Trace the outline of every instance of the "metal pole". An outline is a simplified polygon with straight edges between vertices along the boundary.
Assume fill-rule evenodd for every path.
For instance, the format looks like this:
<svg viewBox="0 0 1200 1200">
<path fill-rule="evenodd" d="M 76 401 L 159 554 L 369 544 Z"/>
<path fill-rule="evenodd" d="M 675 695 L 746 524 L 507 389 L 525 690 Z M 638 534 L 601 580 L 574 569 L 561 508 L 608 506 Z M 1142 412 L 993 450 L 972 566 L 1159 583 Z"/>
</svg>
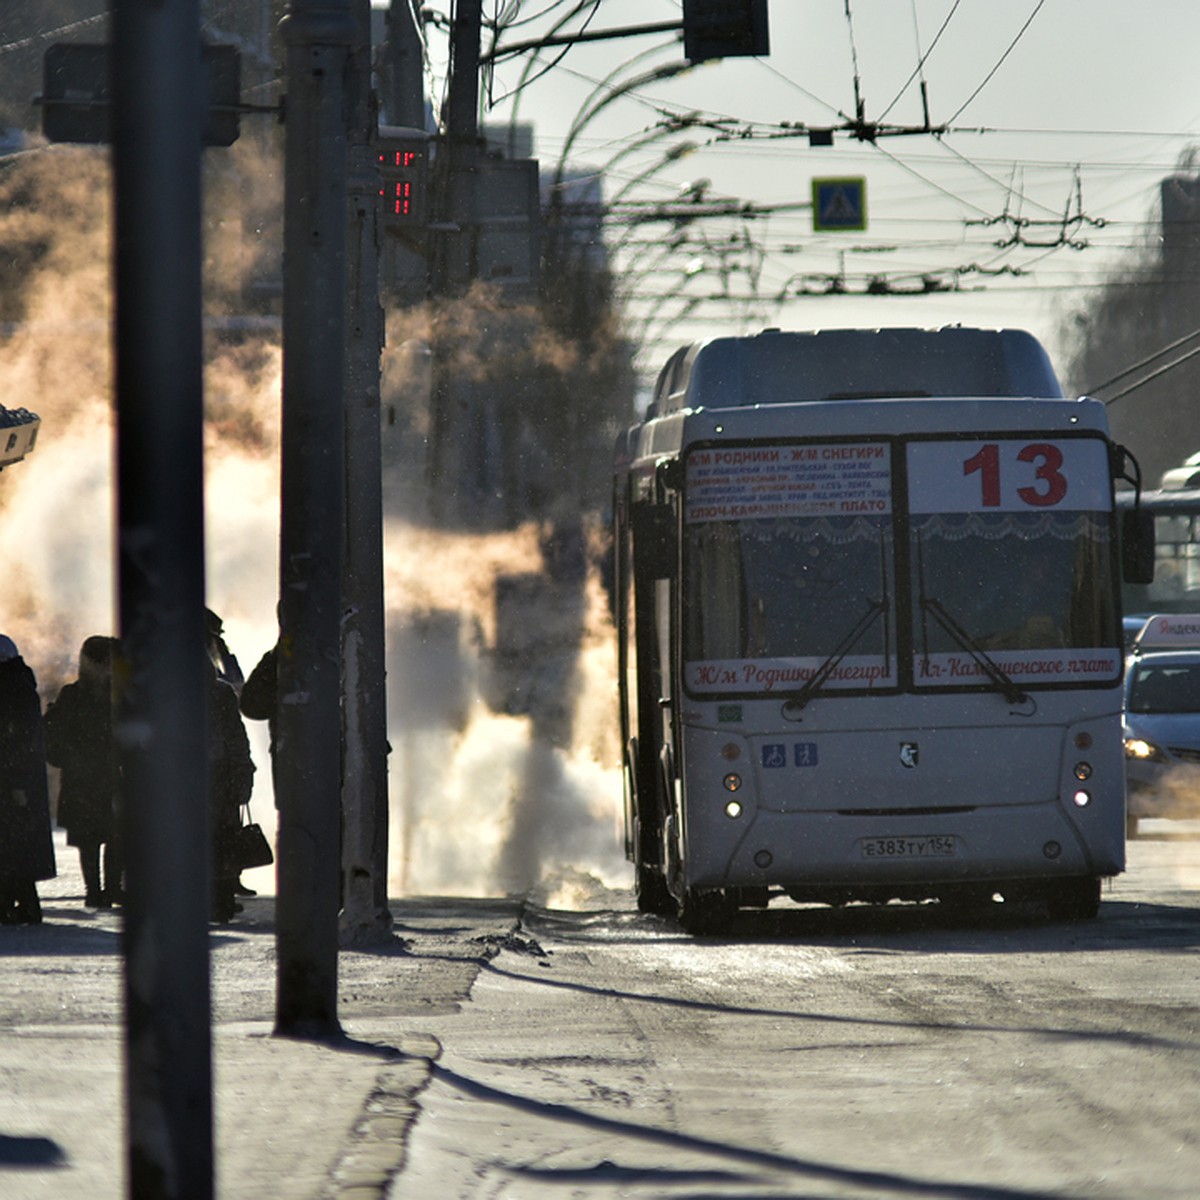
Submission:
<svg viewBox="0 0 1200 1200">
<path fill-rule="evenodd" d="M 341 786 L 340 622 L 344 484 L 345 241 L 347 169 L 346 110 L 347 65 L 355 28 L 349 0 L 293 0 L 282 28 L 287 49 L 286 74 L 282 429 L 281 436 L 280 637 L 278 649 L 275 772 L 279 818 L 277 882 L 277 1035 L 331 1040 L 341 1034 L 337 1016 L 337 967 L 339 888 L 339 802 Z"/>
<path fill-rule="evenodd" d="M 420 33 L 416 24 L 413 0 L 391 0 L 388 16 L 388 61 L 390 73 L 389 99 L 386 106 L 388 124 L 425 129 L 426 121 L 424 86 L 423 54 Z"/>
<path fill-rule="evenodd" d="M 346 543 L 344 553 L 342 654 L 344 747 L 341 939 L 346 944 L 364 944 L 388 939 L 392 923 L 387 904 L 388 813 L 382 522 L 382 467 L 380 413 L 380 354 L 383 341 L 383 316 L 378 297 L 378 247 L 379 177 L 375 145 L 378 120 L 375 99 L 370 87 L 370 0 L 353 0 L 358 33 L 351 57 L 349 152 L 347 303 L 349 322 L 346 369 Z"/>
<path fill-rule="evenodd" d="M 474 276 L 474 174 L 478 158 L 479 61 L 482 20 L 482 0 L 458 0 L 451 37 L 450 77 L 445 134 L 448 165 L 446 188 L 448 218 L 459 230 L 447 238 L 447 255 L 444 266 L 443 295 L 464 291 Z"/>
<path fill-rule="evenodd" d="M 202 87 L 198 0 L 114 0 L 112 76 L 114 99 L 118 585 L 122 652 L 117 665 L 117 733 L 122 771 L 121 795 L 126 887 L 124 922 L 128 1195 L 135 1198 L 209 1200 L 213 1193 L 212 1089 L 209 970 L 207 949 L 209 813 L 207 775 L 202 428 L 201 221 Z"/>
<path fill-rule="evenodd" d="M 451 34 L 449 91 L 445 115 L 443 144 L 435 176 L 436 219 L 443 229 L 433 240 L 431 292 L 436 301 L 464 294 L 474 276 L 474 175 L 478 158 L 479 63 L 483 0 L 458 0 Z M 471 485 L 465 477 L 471 457 L 461 446 L 465 431 L 462 427 L 467 400 L 462 394 L 463 384 L 455 380 L 444 339 L 435 325 L 433 337 L 433 385 L 429 481 L 432 512 L 438 517 L 450 519 L 464 512 Z"/>
</svg>

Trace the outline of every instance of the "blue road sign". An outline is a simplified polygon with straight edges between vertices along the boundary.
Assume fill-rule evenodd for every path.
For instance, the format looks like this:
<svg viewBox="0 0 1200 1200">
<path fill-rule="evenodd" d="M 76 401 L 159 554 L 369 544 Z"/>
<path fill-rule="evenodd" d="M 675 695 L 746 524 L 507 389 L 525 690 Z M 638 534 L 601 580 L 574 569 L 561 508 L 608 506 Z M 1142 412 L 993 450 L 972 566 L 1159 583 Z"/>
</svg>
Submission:
<svg viewBox="0 0 1200 1200">
<path fill-rule="evenodd" d="M 812 183 L 812 206 L 814 231 L 860 231 L 866 229 L 866 183 L 864 177 L 842 177 L 838 178 L 813 178 Z"/>
</svg>

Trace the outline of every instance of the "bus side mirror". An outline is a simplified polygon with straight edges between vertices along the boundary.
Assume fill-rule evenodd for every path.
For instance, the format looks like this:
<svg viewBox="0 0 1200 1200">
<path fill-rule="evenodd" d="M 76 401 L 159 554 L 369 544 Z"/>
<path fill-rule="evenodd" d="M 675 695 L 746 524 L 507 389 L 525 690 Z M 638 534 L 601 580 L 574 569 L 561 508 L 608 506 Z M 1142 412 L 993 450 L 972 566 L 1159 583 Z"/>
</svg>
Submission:
<svg viewBox="0 0 1200 1200">
<path fill-rule="evenodd" d="M 664 499 L 667 493 L 681 491 L 684 483 L 684 464 L 678 457 L 661 459 L 656 465 L 655 475 L 659 497 Z"/>
<path fill-rule="evenodd" d="M 1155 526 L 1153 513 L 1139 508 L 1122 512 L 1121 537 L 1121 552 L 1123 577 L 1127 583 L 1147 585 L 1153 582 L 1155 570 Z"/>
</svg>

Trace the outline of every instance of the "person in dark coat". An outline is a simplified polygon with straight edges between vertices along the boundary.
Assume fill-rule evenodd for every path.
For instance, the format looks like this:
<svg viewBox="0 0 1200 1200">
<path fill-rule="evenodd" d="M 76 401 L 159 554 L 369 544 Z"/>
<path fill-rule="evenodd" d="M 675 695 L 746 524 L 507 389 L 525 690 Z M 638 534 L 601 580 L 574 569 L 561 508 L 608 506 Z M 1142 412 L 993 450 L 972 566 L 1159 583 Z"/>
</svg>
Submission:
<svg viewBox="0 0 1200 1200">
<path fill-rule="evenodd" d="M 210 608 L 206 608 L 206 629 L 208 654 L 214 665 L 218 678 L 232 687 L 235 692 L 240 694 L 244 683 L 244 677 L 237 659 L 224 639 L 224 628 L 222 618 Z"/>
<path fill-rule="evenodd" d="M 231 687 L 236 695 L 240 696 L 245 680 L 239 662 L 225 641 L 223 619 L 210 608 L 206 608 L 206 626 L 208 655 L 213 664 L 218 679 Z M 257 893 L 238 878 L 236 882 L 235 891 L 238 896 L 253 896 Z"/>
<path fill-rule="evenodd" d="M 43 921 L 36 883 L 56 875 L 46 769 L 43 719 L 35 676 L 10 638 L 0 635 L 0 924 L 37 924 Z"/>
<path fill-rule="evenodd" d="M 85 906 L 105 909 L 121 898 L 122 859 L 116 814 L 119 768 L 113 729 L 112 662 L 117 643 L 114 637 L 96 636 L 87 638 L 81 648 L 78 681 L 64 686 L 46 712 L 46 760 L 61 769 L 57 823 L 67 831 L 68 844 L 78 847 L 85 886 Z M 104 872 L 101 876 L 102 847 Z"/>
<path fill-rule="evenodd" d="M 250 802 L 255 768 L 252 760 L 249 742 L 239 709 L 238 697 L 233 687 L 219 678 L 214 667 L 210 672 L 208 709 L 210 810 L 212 841 L 212 919 L 219 923 L 228 922 L 240 909 L 236 897 L 241 866 L 236 854 L 236 834 L 241 825 L 241 808 Z"/>
<path fill-rule="evenodd" d="M 282 642 L 280 640 L 264 653 L 241 688 L 239 700 L 241 714 L 249 719 L 266 720 L 268 724 L 270 754 L 275 808 L 280 808 L 282 794 L 278 779 L 277 747 L 278 743 L 277 712 L 278 688 L 278 665 Z M 339 829 L 344 818 L 339 799 Z"/>
<path fill-rule="evenodd" d="M 280 794 L 276 777 L 277 711 L 277 665 L 279 646 L 278 642 L 265 652 L 244 683 L 239 694 L 239 708 L 244 717 L 254 720 L 265 720 L 268 726 L 270 763 L 274 788 L 274 803 L 278 809 Z"/>
<path fill-rule="evenodd" d="M 278 643 L 265 652 L 240 689 L 239 704 L 242 715 L 250 719 L 268 721 L 270 753 L 274 755 L 276 736 L 277 669 Z"/>
</svg>

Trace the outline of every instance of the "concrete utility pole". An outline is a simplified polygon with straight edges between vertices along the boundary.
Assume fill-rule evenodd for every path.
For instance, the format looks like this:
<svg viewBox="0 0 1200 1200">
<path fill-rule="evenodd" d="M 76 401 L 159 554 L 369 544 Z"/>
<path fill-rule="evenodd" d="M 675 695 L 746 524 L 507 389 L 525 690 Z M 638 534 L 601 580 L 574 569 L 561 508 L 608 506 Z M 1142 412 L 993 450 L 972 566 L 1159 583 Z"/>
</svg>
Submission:
<svg viewBox="0 0 1200 1200">
<path fill-rule="evenodd" d="M 441 194 L 445 200 L 444 218 L 457 229 L 438 239 L 443 250 L 435 256 L 434 296 L 453 295 L 465 291 L 473 277 L 474 173 L 479 157 L 479 131 L 478 126 L 480 45 L 482 21 L 482 0 L 458 0 L 451 36 L 450 53 L 450 74 L 444 135 L 446 175 L 441 180 Z"/>
<path fill-rule="evenodd" d="M 345 385 L 346 491 L 346 543 L 344 552 L 342 653 L 344 750 L 341 937 L 348 945 L 378 942 L 389 938 L 392 924 L 387 895 L 388 816 L 386 690 L 382 534 L 382 470 L 380 416 L 380 355 L 383 342 L 383 316 L 378 297 L 379 237 L 379 172 L 376 159 L 377 107 L 371 87 L 370 0 L 354 0 L 356 38 L 350 60 L 350 94 L 347 299 L 349 321 Z"/>
<path fill-rule="evenodd" d="M 117 669 L 117 734 L 121 760 L 126 892 L 124 919 L 128 1194 L 136 1200 L 210 1200 L 213 1194 L 212 1090 L 208 934 L 209 817 L 204 596 L 203 421 L 201 279 L 201 157 L 204 120 L 198 0 L 114 0 L 112 74 L 114 102 L 118 583 L 122 650 Z"/>
<path fill-rule="evenodd" d="M 387 64 L 388 68 L 388 94 L 385 106 L 387 124 L 422 129 L 426 128 L 424 85 L 423 53 L 420 32 L 416 23 L 413 0 L 391 0 L 388 16 Z"/>
<path fill-rule="evenodd" d="M 435 301 L 464 294 L 474 276 L 475 175 L 479 154 L 478 111 L 482 0 L 458 0 L 451 34 L 449 80 L 442 149 L 435 175 L 435 220 L 443 227 L 432 240 L 431 292 Z M 469 494 L 472 482 L 464 477 L 463 465 L 452 453 L 459 434 L 457 415 L 464 406 L 443 339 L 435 328 L 433 339 L 433 387 L 430 456 L 430 496 L 434 515 L 446 517 L 457 515 L 466 507 L 467 495 L 458 495 L 454 489 L 461 487 Z"/>
<path fill-rule="evenodd" d="M 283 26 L 286 54 L 282 459 L 280 559 L 280 639 L 278 648 L 275 771 L 279 811 L 277 917 L 277 1034 L 328 1040 L 341 1034 L 337 1016 L 337 975 L 339 884 L 339 801 L 341 788 L 340 635 L 344 491 L 345 248 L 347 176 L 347 71 L 356 30 L 350 0 L 293 0 Z"/>
</svg>

